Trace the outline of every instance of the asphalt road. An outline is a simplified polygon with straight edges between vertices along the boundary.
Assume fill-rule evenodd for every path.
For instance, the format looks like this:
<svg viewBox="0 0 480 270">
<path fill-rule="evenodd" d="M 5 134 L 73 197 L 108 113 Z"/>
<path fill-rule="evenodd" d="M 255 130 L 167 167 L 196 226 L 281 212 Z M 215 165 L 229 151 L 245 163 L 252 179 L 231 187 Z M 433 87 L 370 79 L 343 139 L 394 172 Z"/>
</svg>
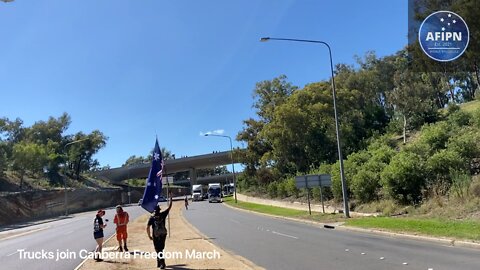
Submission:
<svg viewBox="0 0 480 270">
<path fill-rule="evenodd" d="M 29 269 L 33 270 L 38 269 L 62 269 L 69 270 L 73 269 L 83 261 L 80 257 L 80 250 L 94 251 L 96 244 L 93 235 L 93 222 L 96 212 L 87 212 L 73 215 L 67 218 L 15 230 L 5 231 L 1 234 L 17 234 L 0 240 L 0 269 Z M 114 234 L 114 226 L 113 221 L 115 209 L 106 209 L 106 214 L 103 219 L 109 219 L 108 226 L 104 229 L 105 239 Z M 123 207 L 129 213 L 130 221 L 148 212 L 137 206 Z M 41 253 L 36 254 L 41 259 L 29 259 L 26 252 L 40 252 L 45 251 L 43 259 Z M 76 255 L 74 259 L 72 254 L 69 258 L 56 260 L 57 254 L 66 254 L 69 252 Z M 53 259 L 45 258 L 50 255 L 49 252 L 53 253 Z M 22 254 L 26 257 L 22 259 L 20 250 L 26 250 Z"/>
<path fill-rule="evenodd" d="M 221 204 L 211 204 L 204 201 L 191 203 L 188 211 L 184 210 L 184 214 L 188 221 L 218 245 L 248 259 L 258 265 L 267 269 L 319 269 L 354 270 L 417 269 L 450 270 L 454 269 L 469 270 L 480 270 L 480 250 L 448 246 L 427 242 L 393 238 L 371 234 L 354 232 L 335 229 L 327 229 L 303 223 L 268 217 L 229 208 Z"/>
</svg>

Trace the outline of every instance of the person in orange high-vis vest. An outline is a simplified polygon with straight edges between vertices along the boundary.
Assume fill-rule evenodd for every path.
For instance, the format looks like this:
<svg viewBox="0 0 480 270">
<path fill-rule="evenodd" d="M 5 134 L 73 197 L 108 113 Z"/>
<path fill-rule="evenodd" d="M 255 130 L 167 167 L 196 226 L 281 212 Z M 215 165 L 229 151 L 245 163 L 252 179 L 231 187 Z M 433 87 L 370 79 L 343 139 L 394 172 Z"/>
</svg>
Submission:
<svg viewBox="0 0 480 270">
<path fill-rule="evenodd" d="M 116 214 L 114 218 L 114 222 L 116 225 L 116 234 L 117 240 L 119 244 L 119 248 L 120 252 L 124 251 L 122 250 L 128 251 L 127 244 L 127 225 L 129 221 L 129 216 L 127 212 L 123 210 L 123 209 L 120 205 L 116 205 Z M 122 248 L 122 239 L 123 241 L 123 250 Z"/>
</svg>

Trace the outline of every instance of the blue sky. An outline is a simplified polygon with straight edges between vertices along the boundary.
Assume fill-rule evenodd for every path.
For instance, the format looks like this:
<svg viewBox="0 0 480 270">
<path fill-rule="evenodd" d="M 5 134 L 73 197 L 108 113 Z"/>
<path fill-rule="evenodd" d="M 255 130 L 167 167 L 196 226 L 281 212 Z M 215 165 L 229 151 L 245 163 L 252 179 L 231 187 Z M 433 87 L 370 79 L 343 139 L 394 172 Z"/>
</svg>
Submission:
<svg viewBox="0 0 480 270">
<path fill-rule="evenodd" d="M 242 120 L 254 116 L 252 93 L 256 82 L 273 78 L 284 73 L 292 83 L 301 87 L 308 83 L 329 78 L 328 52 L 324 47 L 307 44 L 274 42 L 260 43 L 258 38 L 265 36 L 324 40 L 332 45 L 334 63 L 354 63 L 353 55 L 362 55 L 368 51 L 374 51 L 380 56 L 391 54 L 407 45 L 407 1 L 401 0 L 316 0 L 293 1 L 285 0 L 209 0 L 143 1 L 125 0 L 40 0 L 34 1 L 16 0 L 10 3 L 0 2 L 0 117 L 21 118 L 26 125 L 68 112 L 72 118 L 72 123 L 67 133 L 99 129 L 109 137 L 107 146 L 96 155 L 102 165 L 120 166 L 130 155 L 147 155 L 153 147 L 156 133 L 161 147 L 166 147 L 178 156 L 202 154 L 229 149 L 228 140 L 216 137 L 202 137 L 199 133 L 224 129 L 224 134 L 234 137 L 242 128 Z M 241 142 L 234 142 L 234 146 L 242 146 Z"/>
</svg>

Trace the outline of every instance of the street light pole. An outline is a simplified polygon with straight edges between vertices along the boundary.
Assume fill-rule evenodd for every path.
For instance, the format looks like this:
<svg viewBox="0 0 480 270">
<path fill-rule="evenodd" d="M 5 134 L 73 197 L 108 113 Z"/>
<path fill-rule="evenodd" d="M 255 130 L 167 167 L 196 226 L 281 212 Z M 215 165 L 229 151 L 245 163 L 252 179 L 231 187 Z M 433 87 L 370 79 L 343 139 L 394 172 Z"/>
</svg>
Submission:
<svg viewBox="0 0 480 270">
<path fill-rule="evenodd" d="M 64 185 L 64 198 L 65 212 L 65 216 L 68 216 L 68 206 L 67 201 L 68 203 L 67 197 L 66 178 L 67 177 L 66 172 L 66 164 L 64 164 L 64 169 L 63 167 L 64 175 L 63 179 Z M 85 141 L 89 139 L 90 138 L 84 138 L 86 139 L 82 139 L 70 142 L 65 145 L 63 149 L 63 154 L 66 155 L 66 150 L 67 146 L 69 146 L 73 144 Z"/>
<path fill-rule="evenodd" d="M 343 158 L 341 148 L 341 143 L 338 118 L 336 102 L 336 93 L 334 77 L 334 72 L 332 55 L 331 48 L 328 43 L 323 41 L 311 40 L 298 39 L 280 38 L 276 38 L 264 37 L 259 40 L 262 42 L 266 42 L 270 40 L 279 41 L 299 42 L 306 43 L 312 43 L 323 44 L 328 48 L 330 60 L 331 76 L 331 84 L 332 90 L 333 102 L 335 121 L 336 134 L 337 140 L 338 156 L 340 165 L 340 171 L 342 188 L 344 208 L 344 214 L 346 218 L 350 218 L 349 212 L 348 199 L 347 186 L 344 173 Z"/>
<path fill-rule="evenodd" d="M 233 153 L 233 147 L 232 140 L 230 136 L 213 134 L 205 134 L 205 136 L 212 136 L 228 138 L 230 143 L 230 152 L 232 167 L 233 175 L 234 193 L 234 198 L 236 204 L 237 202 L 237 197 L 236 188 L 237 190 L 236 181 L 236 177 L 234 164 Z"/>
</svg>

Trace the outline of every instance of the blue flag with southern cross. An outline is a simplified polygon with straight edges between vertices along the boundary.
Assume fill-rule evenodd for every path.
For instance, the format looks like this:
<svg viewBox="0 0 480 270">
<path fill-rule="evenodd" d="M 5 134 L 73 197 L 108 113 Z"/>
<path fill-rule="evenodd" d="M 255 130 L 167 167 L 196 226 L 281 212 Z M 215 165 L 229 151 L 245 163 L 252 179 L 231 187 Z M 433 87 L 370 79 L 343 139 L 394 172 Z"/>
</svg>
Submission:
<svg viewBox="0 0 480 270">
<path fill-rule="evenodd" d="M 155 210 L 154 209 L 158 202 L 162 189 L 162 176 L 163 162 L 163 158 L 158 142 L 157 138 L 155 145 L 152 156 L 152 162 L 150 171 L 147 179 L 144 193 L 141 206 L 147 211 L 151 213 Z"/>
</svg>

